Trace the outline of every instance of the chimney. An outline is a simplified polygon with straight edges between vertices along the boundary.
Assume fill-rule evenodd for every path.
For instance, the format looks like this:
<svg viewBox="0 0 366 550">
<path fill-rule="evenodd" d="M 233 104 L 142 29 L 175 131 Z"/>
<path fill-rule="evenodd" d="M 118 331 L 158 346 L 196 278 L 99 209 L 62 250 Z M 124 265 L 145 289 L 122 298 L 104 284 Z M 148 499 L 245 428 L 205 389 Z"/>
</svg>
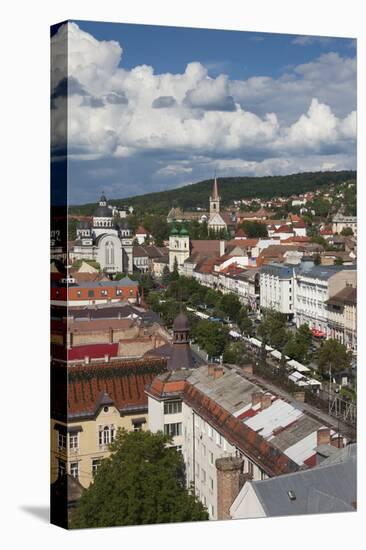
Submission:
<svg viewBox="0 0 366 550">
<path fill-rule="evenodd" d="M 318 429 L 317 434 L 317 446 L 322 445 L 329 445 L 330 443 L 330 428 L 324 427 L 322 427 Z"/>
<path fill-rule="evenodd" d="M 261 410 L 263 410 L 271 406 L 272 402 L 272 399 L 270 394 L 266 393 L 261 395 Z"/>
<path fill-rule="evenodd" d="M 219 251 L 220 257 L 224 255 L 225 253 L 225 240 L 220 240 L 219 247 Z"/>
<path fill-rule="evenodd" d="M 216 379 L 217 379 L 223 376 L 224 375 L 224 371 L 223 367 L 219 366 L 215 366 L 214 369 L 213 374 L 213 378 Z"/>
<path fill-rule="evenodd" d="M 208 376 L 211 376 L 211 378 L 214 374 L 215 365 L 213 364 L 209 364 L 208 367 Z"/>
<path fill-rule="evenodd" d="M 251 364 L 246 364 L 248 365 L 244 365 L 242 368 L 244 374 L 253 375 L 253 365 Z"/>
<path fill-rule="evenodd" d="M 104 360 L 105 362 L 109 362 L 109 355 L 107 354 L 104 355 Z"/>
<path fill-rule="evenodd" d="M 252 402 L 252 407 L 258 404 L 259 403 L 261 403 L 262 395 L 263 392 L 261 391 L 254 391 L 251 396 Z"/>
<path fill-rule="evenodd" d="M 343 438 L 340 434 L 337 434 L 336 437 L 332 438 L 330 443 L 331 445 L 332 446 L 337 448 L 340 449 L 344 447 L 344 443 Z"/>
<path fill-rule="evenodd" d="M 241 488 L 241 474 L 243 466 L 243 459 L 236 457 L 226 457 L 217 459 L 215 463 L 217 472 L 217 520 L 231 519 L 230 512 L 230 507 L 237 496 Z"/>
<path fill-rule="evenodd" d="M 90 360 L 89 356 L 85 356 L 84 360 L 85 362 L 85 364 L 89 364 Z"/>
<path fill-rule="evenodd" d="M 110 344 L 113 343 L 113 329 L 111 328 L 109 328 L 109 342 Z"/>
</svg>

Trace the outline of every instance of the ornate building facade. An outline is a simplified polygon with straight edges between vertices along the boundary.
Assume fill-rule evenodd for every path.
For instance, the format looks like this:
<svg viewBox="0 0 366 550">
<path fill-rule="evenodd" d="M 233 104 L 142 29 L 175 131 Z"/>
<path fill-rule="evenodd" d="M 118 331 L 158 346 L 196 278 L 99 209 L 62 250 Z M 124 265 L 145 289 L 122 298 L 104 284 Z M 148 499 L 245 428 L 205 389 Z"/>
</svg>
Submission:
<svg viewBox="0 0 366 550">
<path fill-rule="evenodd" d="M 123 219 L 117 222 L 113 216 L 113 211 L 108 205 L 106 197 L 103 193 L 91 221 L 82 221 L 78 223 L 76 231 L 76 239 L 74 245 L 70 251 L 70 260 L 93 260 L 99 263 L 101 270 L 111 274 L 119 272 L 129 273 L 133 273 L 133 238 L 132 231 L 129 226 L 127 220 Z"/>
</svg>

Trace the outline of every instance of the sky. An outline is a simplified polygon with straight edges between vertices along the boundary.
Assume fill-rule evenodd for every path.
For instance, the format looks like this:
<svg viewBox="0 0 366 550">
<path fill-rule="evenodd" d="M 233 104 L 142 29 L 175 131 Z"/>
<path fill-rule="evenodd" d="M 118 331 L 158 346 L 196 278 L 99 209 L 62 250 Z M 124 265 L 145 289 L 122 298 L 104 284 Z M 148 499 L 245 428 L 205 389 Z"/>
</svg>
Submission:
<svg viewBox="0 0 366 550">
<path fill-rule="evenodd" d="M 69 202 L 73 204 L 97 201 L 102 191 L 111 199 L 174 188 L 217 176 L 256 176 L 290 174 L 304 171 L 356 169 L 356 42 L 351 38 L 338 38 L 109 23 L 74 21 L 55 28 L 52 34 L 52 104 L 53 122 L 52 143 L 55 151 L 64 151 L 63 139 L 65 106 L 68 114 L 68 170 Z M 66 39 L 68 44 L 68 75 L 62 68 L 62 56 Z M 53 162 L 56 173 L 59 159 Z"/>
</svg>

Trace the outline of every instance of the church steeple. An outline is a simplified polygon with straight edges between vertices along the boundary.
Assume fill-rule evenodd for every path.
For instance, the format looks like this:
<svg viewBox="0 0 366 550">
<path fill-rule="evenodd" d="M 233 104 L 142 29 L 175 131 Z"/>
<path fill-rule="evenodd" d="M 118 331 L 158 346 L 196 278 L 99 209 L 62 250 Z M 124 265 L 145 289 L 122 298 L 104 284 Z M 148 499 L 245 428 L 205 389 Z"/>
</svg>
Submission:
<svg viewBox="0 0 366 550">
<path fill-rule="evenodd" d="M 215 214 L 220 212 L 220 201 L 221 199 L 218 192 L 218 185 L 216 175 L 215 176 L 213 186 L 212 193 L 210 197 L 210 215 Z"/>
</svg>

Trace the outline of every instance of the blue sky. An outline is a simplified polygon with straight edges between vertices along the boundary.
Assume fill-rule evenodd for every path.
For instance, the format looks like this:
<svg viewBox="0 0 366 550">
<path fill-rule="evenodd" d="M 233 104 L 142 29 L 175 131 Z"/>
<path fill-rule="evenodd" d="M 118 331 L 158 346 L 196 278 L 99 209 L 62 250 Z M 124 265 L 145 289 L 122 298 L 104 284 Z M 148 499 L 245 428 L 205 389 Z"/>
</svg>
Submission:
<svg viewBox="0 0 366 550">
<path fill-rule="evenodd" d="M 214 171 L 223 176 L 283 174 L 309 170 L 356 168 L 356 50 L 354 40 L 346 38 L 304 37 L 291 35 L 77 21 L 59 29 L 52 39 L 57 48 L 67 34 L 69 43 L 69 191 L 71 204 L 95 201 L 103 189 L 110 198 L 121 198 L 154 190 L 169 189 L 211 177 Z M 54 78 L 54 109 L 61 115 L 64 99 L 59 75 Z"/>
</svg>

